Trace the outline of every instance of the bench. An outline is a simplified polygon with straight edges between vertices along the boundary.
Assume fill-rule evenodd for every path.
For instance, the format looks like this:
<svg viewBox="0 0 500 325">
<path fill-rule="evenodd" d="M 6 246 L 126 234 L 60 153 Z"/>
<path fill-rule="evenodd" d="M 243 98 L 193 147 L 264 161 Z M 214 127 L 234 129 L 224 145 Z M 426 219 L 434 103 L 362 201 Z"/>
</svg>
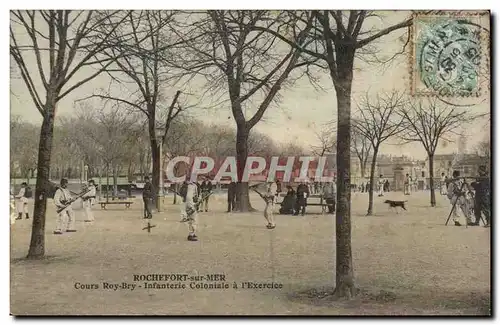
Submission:
<svg viewBox="0 0 500 325">
<path fill-rule="evenodd" d="M 106 205 L 113 204 L 124 204 L 127 209 L 131 207 L 129 206 L 134 203 L 133 202 L 127 201 L 105 201 L 103 202 L 99 202 L 100 206 L 101 204 L 101 209 L 106 209 Z"/>
<path fill-rule="evenodd" d="M 313 195 L 312 195 L 308 197 L 307 202 L 307 206 L 321 206 L 322 210 L 322 214 L 326 212 L 328 208 L 328 204 L 324 200 L 323 196 Z M 311 203 L 310 200 L 313 199 L 319 199 L 319 203 Z M 276 204 L 281 205 L 281 204 L 283 201 L 283 200 L 280 202 L 276 202 Z M 281 193 L 280 197 L 284 197 L 285 195 L 286 194 Z"/>
</svg>

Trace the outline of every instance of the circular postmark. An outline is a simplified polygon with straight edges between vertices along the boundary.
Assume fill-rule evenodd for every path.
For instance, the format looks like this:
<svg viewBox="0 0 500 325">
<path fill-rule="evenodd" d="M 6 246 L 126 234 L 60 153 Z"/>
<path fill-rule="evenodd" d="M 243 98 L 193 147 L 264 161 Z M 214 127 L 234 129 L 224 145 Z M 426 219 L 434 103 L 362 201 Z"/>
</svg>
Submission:
<svg viewBox="0 0 500 325">
<path fill-rule="evenodd" d="M 420 80 L 430 92 L 440 96 L 476 96 L 480 91 L 479 75 L 481 59 L 480 34 L 480 28 L 476 25 L 465 20 L 455 19 L 436 19 L 426 23 L 424 28 L 420 30 L 416 45 L 416 60 L 418 73 Z"/>
</svg>

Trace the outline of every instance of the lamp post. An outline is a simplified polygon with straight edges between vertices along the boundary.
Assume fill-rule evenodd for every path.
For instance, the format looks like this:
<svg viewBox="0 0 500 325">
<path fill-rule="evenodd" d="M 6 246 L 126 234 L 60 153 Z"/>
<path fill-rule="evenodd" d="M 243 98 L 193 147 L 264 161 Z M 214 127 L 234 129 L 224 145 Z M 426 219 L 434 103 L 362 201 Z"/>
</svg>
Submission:
<svg viewBox="0 0 500 325">
<path fill-rule="evenodd" d="M 165 129 L 165 128 L 161 126 L 157 126 L 155 132 L 156 132 L 156 136 L 159 149 L 159 185 L 157 198 L 156 203 L 156 207 L 159 213 L 160 211 L 161 213 L 162 200 L 163 202 L 164 194 L 163 169 L 163 146 L 162 139 Z"/>
</svg>

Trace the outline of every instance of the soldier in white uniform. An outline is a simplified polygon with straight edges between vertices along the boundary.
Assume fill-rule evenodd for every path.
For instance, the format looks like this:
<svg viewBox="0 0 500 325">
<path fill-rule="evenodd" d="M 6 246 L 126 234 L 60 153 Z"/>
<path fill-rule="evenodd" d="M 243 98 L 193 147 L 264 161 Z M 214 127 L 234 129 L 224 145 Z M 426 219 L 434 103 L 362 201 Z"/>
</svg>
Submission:
<svg viewBox="0 0 500 325">
<path fill-rule="evenodd" d="M 15 224 L 16 214 L 15 216 L 16 210 L 16 205 L 14 193 L 12 186 L 10 189 L 10 222 L 11 224 Z"/>
<path fill-rule="evenodd" d="M 96 190 L 94 181 L 89 179 L 88 186 L 83 190 L 87 192 L 82 196 L 84 212 L 86 217 L 84 221 L 87 222 L 91 222 L 95 220 L 92 210 L 92 207 L 95 201 L 96 194 Z"/>
<path fill-rule="evenodd" d="M 407 195 L 411 195 L 412 177 L 408 174 L 407 173 L 404 182 L 404 194 Z"/>
<path fill-rule="evenodd" d="M 380 175 L 378 182 L 378 195 L 379 197 L 384 196 L 384 186 L 385 180 L 383 179 L 383 175 Z"/>
<path fill-rule="evenodd" d="M 264 193 L 263 198 L 265 201 L 266 205 L 264 211 L 264 216 L 267 222 L 266 228 L 270 229 L 274 229 L 276 226 L 274 219 L 274 204 L 276 199 L 277 191 L 277 187 L 276 183 L 272 182 L 271 182 L 267 184 L 266 188 L 266 192 Z"/>
<path fill-rule="evenodd" d="M 18 215 L 16 219 L 18 220 L 22 219 L 23 212 L 26 216 L 26 219 L 29 219 L 28 204 L 28 200 L 32 195 L 31 190 L 28 186 L 26 182 L 21 183 L 21 188 L 18 194 L 15 198 L 16 198 L 16 208 Z"/>
<path fill-rule="evenodd" d="M 199 198 L 198 187 L 196 182 L 190 181 L 187 186 L 185 204 L 185 208 L 187 216 L 189 233 L 188 237 L 188 241 L 197 241 L 198 237 L 196 236 L 197 222 L 197 202 Z"/>
<path fill-rule="evenodd" d="M 453 180 L 449 183 L 448 187 L 448 191 L 447 195 L 449 199 L 452 206 L 455 205 L 452 211 L 453 219 L 455 226 L 461 226 L 461 223 L 459 221 L 460 217 L 458 211 L 460 210 L 463 214 L 468 225 L 473 225 L 471 218 L 470 210 L 468 204 L 466 197 L 466 193 L 468 189 L 467 184 L 464 184 L 464 179 L 458 179 L 459 175 L 460 177 L 459 171 L 453 171 Z"/>
<path fill-rule="evenodd" d="M 76 232 L 75 227 L 75 220 L 74 213 L 71 206 L 70 202 L 72 198 L 70 193 L 67 188 L 68 180 L 63 178 L 60 183 L 60 188 L 59 186 L 54 195 L 54 203 L 57 209 L 67 207 L 59 213 L 57 218 L 56 225 L 56 229 L 53 234 L 63 234 L 63 228 L 66 228 L 66 232 Z"/>
<path fill-rule="evenodd" d="M 446 173 L 442 173 L 441 175 L 440 188 L 440 194 L 443 195 L 447 195 L 447 188 L 446 184 L 447 180 L 445 174 Z"/>
</svg>

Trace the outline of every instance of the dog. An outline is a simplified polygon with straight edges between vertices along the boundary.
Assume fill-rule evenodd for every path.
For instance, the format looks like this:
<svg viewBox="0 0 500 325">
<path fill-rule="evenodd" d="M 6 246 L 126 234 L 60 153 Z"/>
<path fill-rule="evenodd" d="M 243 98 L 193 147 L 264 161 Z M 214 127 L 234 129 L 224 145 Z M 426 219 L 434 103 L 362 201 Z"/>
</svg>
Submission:
<svg viewBox="0 0 500 325">
<path fill-rule="evenodd" d="M 406 211 L 407 209 L 405 207 L 405 202 L 408 202 L 406 201 L 399 201 L 389 200 L 385 200 L 384 203 L 388 204 L 390 208 L 394 208 L 396 209 L 396 213 L 398 213 L 396 208 L 399 207 L 400 207 Z"/>
</svg>

